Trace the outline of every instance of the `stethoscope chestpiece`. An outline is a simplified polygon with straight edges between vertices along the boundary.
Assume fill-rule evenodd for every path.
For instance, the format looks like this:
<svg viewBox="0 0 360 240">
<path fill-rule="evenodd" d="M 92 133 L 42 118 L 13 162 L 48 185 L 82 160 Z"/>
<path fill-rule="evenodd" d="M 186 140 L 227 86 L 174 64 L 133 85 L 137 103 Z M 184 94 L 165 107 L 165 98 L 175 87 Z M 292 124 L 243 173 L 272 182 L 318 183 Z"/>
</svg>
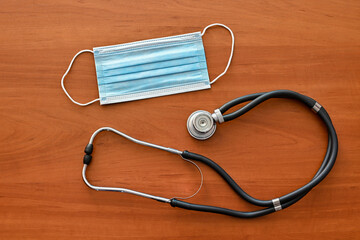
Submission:
<svg viewBox="0 0 360 240">
<path fill-rule="evenodd" d="M 208 112 L 203 110 L 199 110 L 194 112 L 189 116 L 189 117 L 187 121 L 187 128 L 190 135 L 196 139 L 201 140 L 205 140 L 209 138 L 215 133 L 216 127 L 216 123 L 213 118 L 211 114 Z"/>
</svg>

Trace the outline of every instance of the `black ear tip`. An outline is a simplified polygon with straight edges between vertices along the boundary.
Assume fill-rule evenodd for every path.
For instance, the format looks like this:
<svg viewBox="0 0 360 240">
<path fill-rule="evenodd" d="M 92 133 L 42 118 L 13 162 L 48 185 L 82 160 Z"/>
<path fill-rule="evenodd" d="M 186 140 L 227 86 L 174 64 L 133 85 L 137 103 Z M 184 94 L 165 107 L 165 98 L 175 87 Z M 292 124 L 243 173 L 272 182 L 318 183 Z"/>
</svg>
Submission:
<svg viewBox="0 0 360 240">
<path fill-rule="evenodd" d="M 84 164 L 89 165 L 92 159 L 92 156 L 90 155 L 86 155 L 88 154 L 84 155 L 83 162 Z"/>
<path fill-rule="evenodd" d="M 89 155 L 92 154 L 93 150 L 93 144 L 89 144 L 91 143 L 87 144 L 87 146 L 85 148 L 84 152 Z"/>
</svg>

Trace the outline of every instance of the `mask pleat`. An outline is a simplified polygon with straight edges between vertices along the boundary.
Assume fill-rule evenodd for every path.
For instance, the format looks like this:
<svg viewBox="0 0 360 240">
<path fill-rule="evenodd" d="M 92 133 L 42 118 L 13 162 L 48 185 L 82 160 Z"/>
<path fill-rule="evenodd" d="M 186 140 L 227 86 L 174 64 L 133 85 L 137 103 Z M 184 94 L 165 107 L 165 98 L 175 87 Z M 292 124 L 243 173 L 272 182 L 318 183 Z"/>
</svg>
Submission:
<svg viewBox="0 0 360 240">
<path fill-rule="evenodd" d="M 112 54 L 114 55 L 107 56 L 97 55 L 102 64 L 103 70 L 105 70 L 122 67 L 127 67 L 150 63 L 166 61 L 177 59 L 185 58 L 194 56 L 201 55 L 201 44 L 199 47 L 199 43 L 194 41 L 186 44 L 171 45 L 161 46 L 152 47 L 151 49 L 139 48 L 132 51 L 128 50 L 124 52 L 119 52 Z"/>
<path fill-rule="evenodd" d="M 103 77 L 108 77 L 118 75 L 123 75 L 132 73 L 136 73 L 145 71 L 156 70 L 163 68 L 167 68 L 172 67 L 185 65 L 189 64 L 198 63 L 202 55 L 198 55 L 198 56 L 183 58 L 171 60 L 159 61 L 145 64 L 141 64 L 128 67 L 121 67 L 105 70 L 103 70 Z"/>
<path fill-rule="evenodd" d="M 116 83 L 111 84 L 107 84 L 99 87 L 105 87 L 102 89 L 108 92 L 107 96 L 114 96 L 123 94 L 136 93 L 147 91 L 154 89 L 165 89 L 169 87 L 169 86 L 174 87 L 196 83 L 203 81 L 205 85 L 206 79 L 205 81 L 207 72 L 203 71 L 189 71 L 186 75 L 180 74 L 175 74 L 163 76 L 144 79 L 140 79 L 133 81 L 127 81 L 120 84 Z M 181 80 L 179 80 L 179 75 L 181 75 Z"/>
<path fill-rule="evenodd" d="M 156 79 L 156 77 L 170 76 L 171 75 L 178 74 L 176 75 L 183 74 L 187 76 L 188 72 L 198 71 L 196 70 L 201 71 L 202 69 L 206 69 L 206 63 L 202 62 L 198 62 L 198 63 L 187 64 L 164 68 L 164 67 L 155 70 L 143 71 L 133 73 L 118 75 L 107 77 L 103 77 L 100 84 L 99 85 L 107 84 L 112 83 L 119 83 L 128 81 L 132 81 L 142 79 L 146 80 L 146 79 L 150 80 L 151 79 Z"/>
</svg>

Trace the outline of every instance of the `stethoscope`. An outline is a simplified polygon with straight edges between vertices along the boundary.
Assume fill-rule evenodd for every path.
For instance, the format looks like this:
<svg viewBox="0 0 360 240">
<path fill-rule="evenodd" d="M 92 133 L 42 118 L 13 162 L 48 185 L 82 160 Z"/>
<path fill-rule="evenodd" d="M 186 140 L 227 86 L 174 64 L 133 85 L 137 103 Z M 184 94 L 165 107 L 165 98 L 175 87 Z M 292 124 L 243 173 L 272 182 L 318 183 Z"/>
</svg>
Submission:
<svg viewBox="0 0 360 240">
<path fill-rule="evenodd" d="M 215 110 L 213 114 L 202 110 L 192 113 L 188 119 L 187 126 L 190 135 L 197 139 L 203 140 L 207 139 L 213 135 L 216 129 L 216 123 L 221 124 L 235 119 L 246 113 L 261 103 L 271 98 L 289 98 L 298 100 L 302 102 L 315 112 L 326 125 L 328 132 L 328 142 L 327 151 L 323 161 L 319 169 L 312 179 L 308 183 L 296 190 L 281 197 L 270 200 L 262 200 L 254 198 L 245 192 L 231 177 L 227 172 L 216 163 L 210 159 L 198 154 L 187 151 L 183 151 L 154 144 L 139 140 L 129 136 L 115 129 L 108 127 L 104 127 L 97 130 L 93 133 L 88 144 L 85 149 L 84 164 L 82 172 L 83 179 L 87 186 L 95 190 L 102 191 L 111 191 L 128 193 L 156 200 L 161 202 L 168 203 L 173 207 L 177 207 L 192 210 L 217 213 L 243 218 L 251 218 L 266 215 L 288 207 L 295 203 L 305 196 L 308 192 L 323 180 L 331 170 L 336 160 L 338 149 L 338 141 L 336 132 L 329 116 L 325 109 L 316 101 L 311 98 L 296 92 L 288 90 L 277 90 L 275 91 L 258 93 L 247 95 L 234 99 Z M 162 150 L 177 155 L 199 167 L 192 161 L 201 162 L 207 165 L 218 173 L 238 195 L 250 203 L 264 208 L 256 211 L 246 212 L 223 208 L 214 206 L 194 204 L 178 199 L 187 199 L 178 197 L 166 198 L 124 188 L 106 187 L 101 187 L 90 184 L 86 177 L 86 170 L 92 159 L 93 145 L 94 138 L 102 131 L 110 131 L 138 144 Z M 251 101 L 236 111 L 224 115 L 229 109 L 235 106 L 248 101 Z M 194 196 L 201 188 L 202 182 L 197 192 L 190 197 Z"/>
</svg>

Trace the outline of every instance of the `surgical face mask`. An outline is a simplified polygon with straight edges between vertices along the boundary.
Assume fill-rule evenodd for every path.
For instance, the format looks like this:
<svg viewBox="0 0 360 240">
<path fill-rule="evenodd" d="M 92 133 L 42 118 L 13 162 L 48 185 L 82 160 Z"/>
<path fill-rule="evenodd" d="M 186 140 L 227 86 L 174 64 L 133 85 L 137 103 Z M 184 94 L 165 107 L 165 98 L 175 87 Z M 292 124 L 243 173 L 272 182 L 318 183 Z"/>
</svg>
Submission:
<svg viewBox="0 0 360 240">
<path fill-rule="evenodd" d="M 101 105 L 142 99 L 187 92 L 205 89 L 209 89 L 214 82 L 226 73 L 230 65 L 232 59 L 234 47 L 234 36 L 230 28 L 222 24 L 215 23 L 205 27 L 203 31 L 167 37 L 102 47 L 96 47 L 91 50 L 82 50 L 75 55 L 61 80 L 61 85 L 65 93 L 73 103 L 82 106 L 86 106 L 100 100 Z M 94 54 L 99 96 L 98 98 L 86 103 L 80 103 L 74 100 L 67 92 L 64 85 L 64 80 L 77 56 L 85 52 L 89 52 Z M 213 26 L 220 26 L 226 28 L 230 33 L 232 38 L 231 53 L 226 67 L 224 71 L 210 82 L 208 73 L 202 37 L 208 28 Z"/>
</svg>

